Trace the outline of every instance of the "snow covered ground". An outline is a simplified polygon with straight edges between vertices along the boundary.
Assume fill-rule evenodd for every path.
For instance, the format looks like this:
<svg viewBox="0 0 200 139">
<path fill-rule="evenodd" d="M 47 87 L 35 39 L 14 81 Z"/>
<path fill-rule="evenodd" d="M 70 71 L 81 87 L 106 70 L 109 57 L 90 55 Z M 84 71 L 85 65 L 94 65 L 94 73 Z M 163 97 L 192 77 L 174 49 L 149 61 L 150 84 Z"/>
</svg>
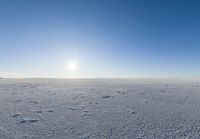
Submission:
<svg viewBox="0 0 200 139">
<path fill-rule="evenodd" d="M 158 139 L 169 139 L 173 138 L 182 139 L 195 139 L 200 138 L 200 80 L 166 79 L 0 79 L 0 139 L 88 139 Z"/>
</svg>

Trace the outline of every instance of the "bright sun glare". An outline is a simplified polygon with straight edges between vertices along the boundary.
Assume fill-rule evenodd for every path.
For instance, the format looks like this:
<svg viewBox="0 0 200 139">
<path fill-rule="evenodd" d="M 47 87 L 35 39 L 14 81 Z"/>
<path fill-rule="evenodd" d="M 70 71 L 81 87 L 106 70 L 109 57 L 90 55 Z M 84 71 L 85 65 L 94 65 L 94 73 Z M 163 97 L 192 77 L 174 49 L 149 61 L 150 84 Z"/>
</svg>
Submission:
<svg viewBox="0 0 200 139">
<path fill-rule="evenodd" d="M 70 71 L 75 71 L 78 67 L 78 65 L 76 61 L 69 61 L 67 65 L 67 69 Z"/>
</svg>

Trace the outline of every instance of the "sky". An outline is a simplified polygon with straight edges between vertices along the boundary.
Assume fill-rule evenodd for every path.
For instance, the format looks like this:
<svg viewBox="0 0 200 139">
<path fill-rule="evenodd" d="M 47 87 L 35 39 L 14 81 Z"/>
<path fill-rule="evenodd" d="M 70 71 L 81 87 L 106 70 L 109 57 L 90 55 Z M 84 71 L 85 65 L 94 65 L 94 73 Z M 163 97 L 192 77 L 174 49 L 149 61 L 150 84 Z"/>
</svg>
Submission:
<svg viewBox="0 0 200 139">
<path fill-rule="evenodd" d="M 186 78 L 200 77 L 200 1 L 196 0 L 99 0 L 0 0 L 0 77 L 37 77 L 60 78 L 70 78 L 74 77 L 81 78 L 94 78 L 98 77 L 102 78 L 106 77 L 110 78 L 154 78 L 165 77 Z"/>
</svg>

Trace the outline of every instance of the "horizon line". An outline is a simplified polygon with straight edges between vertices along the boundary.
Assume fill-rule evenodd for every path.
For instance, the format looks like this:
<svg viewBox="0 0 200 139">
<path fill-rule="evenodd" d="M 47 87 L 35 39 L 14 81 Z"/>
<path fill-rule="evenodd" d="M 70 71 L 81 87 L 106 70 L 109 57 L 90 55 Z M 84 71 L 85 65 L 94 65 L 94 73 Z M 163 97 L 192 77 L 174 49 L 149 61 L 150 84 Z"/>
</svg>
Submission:
<svg viewBox="0 0 200 139">
<path fill-rule="evenodd" d="M 200 79 L 200 77 L 0 77 L 0 79 Z"/>
</svg>

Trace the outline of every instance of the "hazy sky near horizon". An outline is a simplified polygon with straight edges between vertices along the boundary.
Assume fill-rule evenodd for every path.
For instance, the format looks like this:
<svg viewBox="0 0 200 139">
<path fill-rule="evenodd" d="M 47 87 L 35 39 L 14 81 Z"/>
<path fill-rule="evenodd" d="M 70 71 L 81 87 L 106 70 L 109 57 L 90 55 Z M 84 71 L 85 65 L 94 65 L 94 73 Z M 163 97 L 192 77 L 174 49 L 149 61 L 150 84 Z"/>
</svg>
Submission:
<svg viewBox="0 0 200 139">
<path fill-rule="evenodd" d="M 0 76 L 7 77 L 103 77 L 200 77 L 200 2 L 197 0 L 0 0 Z M 76 70 L 70 71 L 67 67 L 68 63 L 72 61 L 77 64 Z"/>
</svg>

